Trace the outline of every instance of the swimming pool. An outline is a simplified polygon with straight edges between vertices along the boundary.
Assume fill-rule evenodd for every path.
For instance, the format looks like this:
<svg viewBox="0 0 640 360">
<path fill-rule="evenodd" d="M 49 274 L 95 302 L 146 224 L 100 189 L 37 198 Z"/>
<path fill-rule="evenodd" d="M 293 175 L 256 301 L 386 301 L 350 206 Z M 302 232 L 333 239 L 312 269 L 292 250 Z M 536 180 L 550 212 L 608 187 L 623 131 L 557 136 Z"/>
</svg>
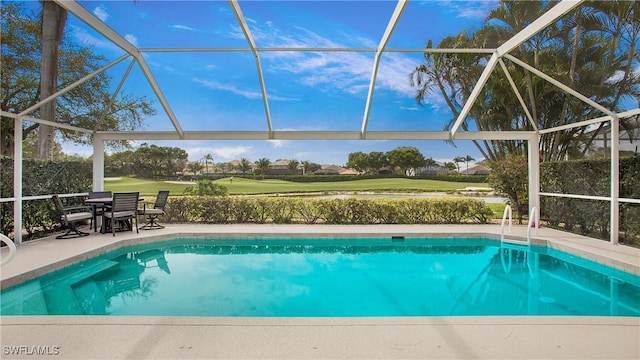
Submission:
<svg viewBox="0 0 640 360">
<path fill-rule="evenodd" d="M 332 317 L 377 316 L 459 316 L 516 315 L 640 316 L 640 277 L 636 276 L 549 248 L 502 245 L 499 241 L 484 239 L 386 239 L 316 239 L 230 240 L 182 239 L 123 248 L 2 291 L 0 298 L 3 315 L 132 315 L 285 317 L 327 316 Z"/>
</svg>

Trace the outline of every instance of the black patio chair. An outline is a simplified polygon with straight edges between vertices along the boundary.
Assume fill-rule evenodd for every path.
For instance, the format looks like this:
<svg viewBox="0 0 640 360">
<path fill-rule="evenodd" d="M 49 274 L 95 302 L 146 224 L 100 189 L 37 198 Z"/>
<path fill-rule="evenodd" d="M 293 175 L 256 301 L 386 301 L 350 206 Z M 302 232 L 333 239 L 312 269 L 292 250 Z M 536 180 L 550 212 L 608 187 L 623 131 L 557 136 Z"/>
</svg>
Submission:
<svg viewBox="0 0 640 360">
<path fill-rule="evenodd" d="M 105 205 L 104 203 L 93 203 L 91 204 L 93 215 L 93 224 L 94 232 L 98 231 L 97 230 L 97 219 L 102 216 L 104 211 Z M 108 198 L 112 198 L 112 191 L 95 191 L 88 193 L 88 199 Z"/>
<path fill-rule="evenodd" d="M 120 225 L 120 230 L 125 230 L 122 228 L 127 227 L 131 232 L 133 229 L 133 222 L 135 219 L 136 232 L 138 233 L 137 209 L 139 198 L 139 192 L 124 192 L 122 193 L 114 193 L 113 198 L 112 205 L 104 209 L 103 216 L 103 224 L 102 229 L 107 228 L 104 225 L 110 224 L 112 234 L 115 236 L 115 231 L 116 225 Z"/>
<path fill-rule="evenodd" d="M 86 220 L 93 220 L 93 215 L 90 207 L 86 206 L 64 206 L 58 195 L 52 195 L 52 199 L 59 216 L 62 225 L 67 228 L 67 232 L 61 235 L 56 236 L 56 239 L 64 239 L 87 236 L 90 234 L 77 229 L 77 223 L 86 222 Z"/>
<path fill-rule="evenodd" d="M 140 228 L 144 230 L 161 229 L 165 227 L 157 222 L 157 218 L 165 214 L 164 208 L 165 208 L 169 194 L 169 191 L 159 191 L 155 203 L 151 204 L 152 203 L 143 203 L 143 208 L 138 211 L 139 215 L 147 217 L 147 223 Z M 147 207 L 147 204 L 149 204 L 149 206 L 153 205 L 153 207 Z"/>
</svg>

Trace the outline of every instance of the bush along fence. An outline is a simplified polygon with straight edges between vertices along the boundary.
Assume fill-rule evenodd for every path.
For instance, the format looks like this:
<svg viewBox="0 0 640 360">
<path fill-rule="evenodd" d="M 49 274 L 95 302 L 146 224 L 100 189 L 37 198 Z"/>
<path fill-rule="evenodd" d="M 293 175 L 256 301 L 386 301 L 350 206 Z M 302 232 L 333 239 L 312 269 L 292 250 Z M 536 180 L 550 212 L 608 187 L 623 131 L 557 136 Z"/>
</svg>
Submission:
<svg viewBox="0 0 640 360">
<path fill-rule="evenodd" d="M 541 188 L 543 192 L 599 196 L 608 197 L 610 193 L 610 160 L 605 159 L 587 160 L 543 163 L 541 167 Z M 609 240 L 610 223 L 610 201 L 574 199 L 555 197 L 541 197 L 541 218 L 547 222 L 549 226 L 576 233 Z M 640 246 L 640 204 L 626 203 L 620 203 L 620 229 L 619 242 L 635 246 Z M 625 198 L 640 199 L 640 156 L 620 158 L 620 197 Z"/>
<path fill-rule="evenodd" d="M 440 224 L 487 223 L 494 213 L 481 199 L 465 198 L 425 199 L 321 199 L 257 196 L 253 197 L 239 196 L 202 196 L 198 197 L 182 196 L 171 196 L 167 205 L 166 212 L 161 221 L 169 223 L 201 223 L 214 224 L 237 223 L 270 223 L 287 224 L 291 223 L 314 224 Z"/>
<path fill-rule="evenodd" d="M 23 163 L 23 196 L 33 196 L 47 194 L 60 194 L 88 192 L 91 188 L 92 182 L 92 164 L 88 161 L 48 161 L 25 159 Z M 46 233 L 59 226 L 52 201 L 48 199 L 23 201 L 23 226 L 28 238 L 36 237 L 40 233 Z M 0 157 L 0 192 L 3 198 L 13 197 L 13 159 L 6 157 Z M 14 229 L 13 212 L 13 202 L 2 202 L 0 206 L 0 232 L 7 235 L 12 234 Z M 82 201 L 79 199 L 64 199 L 71 201 Z"/>
</svg>

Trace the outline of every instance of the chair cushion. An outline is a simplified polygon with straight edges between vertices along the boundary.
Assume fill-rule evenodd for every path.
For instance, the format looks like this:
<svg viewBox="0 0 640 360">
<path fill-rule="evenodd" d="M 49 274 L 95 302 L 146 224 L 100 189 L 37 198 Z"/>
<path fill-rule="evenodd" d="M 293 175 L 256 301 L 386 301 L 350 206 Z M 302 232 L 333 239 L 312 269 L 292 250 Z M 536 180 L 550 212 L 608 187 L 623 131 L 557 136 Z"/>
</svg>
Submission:
<svg viewBox="0 0 640 360">
<path fill-rule="evenodd" d="M 140 211 L 140 214 L 147 215 L 163 215 L 164 213 L 165 212 L 161 209 L 145 209 Z"/>
<path fill-rule="evenodd" d="M 110 212 L 105 212 L 104 215 L 105 217 L 112 218 L 119 218 L 124 217 L 135 216 L 136 212 L 132 210 L 128 210 L 126 211 L 121 211 L 112 213 Z"/>
<path fill-rule="evenodd" d="M 71 222 L 83 220 L 90 219 L 93 217 L 92 213 L 88 212 L 80 212 L 76 213 L 71 213 L 66 215 L 66 221 Z"/>
</svg>

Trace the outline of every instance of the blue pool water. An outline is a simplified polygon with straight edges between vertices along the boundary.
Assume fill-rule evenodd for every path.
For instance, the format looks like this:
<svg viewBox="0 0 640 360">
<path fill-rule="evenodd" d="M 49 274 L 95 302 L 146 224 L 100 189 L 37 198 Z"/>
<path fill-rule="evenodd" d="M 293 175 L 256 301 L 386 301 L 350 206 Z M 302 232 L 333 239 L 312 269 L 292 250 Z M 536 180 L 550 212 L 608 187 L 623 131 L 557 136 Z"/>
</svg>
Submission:
<svg viewBox="0 0 640 360">
<path fill-rule="evenodd" d="M 48 314 L 218 316 L 345 316 L 437 316 L 516 315 L 640 316 L 640 278 L 599 264 L 548 248 L 501 245 L 498 241 L 482 239 L 361 239 L 348 241 L 343 239 L 233 240 L 180 239 L 172 241 L 125 248 L 55 272 L 0 292 L 2 315 Z"/>
</svg>

